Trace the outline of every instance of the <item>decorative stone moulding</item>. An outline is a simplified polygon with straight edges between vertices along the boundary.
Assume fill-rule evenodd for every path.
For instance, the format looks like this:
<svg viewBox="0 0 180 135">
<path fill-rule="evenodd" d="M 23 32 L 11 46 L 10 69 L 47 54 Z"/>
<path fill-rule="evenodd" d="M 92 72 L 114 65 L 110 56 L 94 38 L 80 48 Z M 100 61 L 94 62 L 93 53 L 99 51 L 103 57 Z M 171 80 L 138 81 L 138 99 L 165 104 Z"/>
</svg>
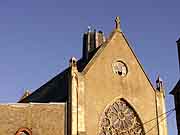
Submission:
<svg viewBox="0 0 180 135">
<path fill-rule="evenodd" d="M 32 131 L 30 129 L 26 128 L 20 128 L 16 133 L 15 135 L 32 135 Z"/>
</svg>

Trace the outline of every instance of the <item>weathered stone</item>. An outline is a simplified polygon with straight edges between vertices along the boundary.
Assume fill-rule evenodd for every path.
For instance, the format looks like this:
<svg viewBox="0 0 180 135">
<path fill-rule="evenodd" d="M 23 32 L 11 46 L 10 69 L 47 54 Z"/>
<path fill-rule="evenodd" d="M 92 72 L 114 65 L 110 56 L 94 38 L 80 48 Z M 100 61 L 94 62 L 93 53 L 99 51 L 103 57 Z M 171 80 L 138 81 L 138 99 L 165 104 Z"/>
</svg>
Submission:
<svg viewBox="0 0 180 135">
<path fill-rule="evenodd" d="M 61 103 L 55 104 L 24 104 L 18 103 L 16 104 L 0 104 L 0 111 L 1 109 L 0 118 L 0 135 L 7 135 L 5 134 L 11 135 L 15 135 L 16 132 L 21 128 L 27 128 L 31 130 L 33 135 L 48 135 L 52 134 L 57 135 L 64 135 L 65 131 L 65 123 L 66 119 L 65 115 L 66 105 Z"/>
</svg>

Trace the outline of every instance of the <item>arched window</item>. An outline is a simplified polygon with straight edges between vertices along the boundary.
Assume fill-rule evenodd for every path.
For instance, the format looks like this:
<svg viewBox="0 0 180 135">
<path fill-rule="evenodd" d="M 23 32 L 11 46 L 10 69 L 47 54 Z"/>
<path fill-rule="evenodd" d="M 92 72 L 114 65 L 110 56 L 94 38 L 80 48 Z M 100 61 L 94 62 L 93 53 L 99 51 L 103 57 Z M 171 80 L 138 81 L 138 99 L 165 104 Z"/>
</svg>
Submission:
<svg viewBox="0 0 180 135">
<path fill-rule="evenodd" d="M 32 135 L 32 133 L 30 129 L 26 128 L 20 128 L 16 133 L 15 135 Z"/>
<path fill-rule="evenodd" d="M 99 135 L 145 135 L 144 129 L 142 124 L 137 114 L 134 110 L 125 100 L 121 99 L 117 99 L 116 101 L 109 105 L 107 107 L 104 111 L 102 115 L 100 120 L 100 124 Z"/>
</svg>

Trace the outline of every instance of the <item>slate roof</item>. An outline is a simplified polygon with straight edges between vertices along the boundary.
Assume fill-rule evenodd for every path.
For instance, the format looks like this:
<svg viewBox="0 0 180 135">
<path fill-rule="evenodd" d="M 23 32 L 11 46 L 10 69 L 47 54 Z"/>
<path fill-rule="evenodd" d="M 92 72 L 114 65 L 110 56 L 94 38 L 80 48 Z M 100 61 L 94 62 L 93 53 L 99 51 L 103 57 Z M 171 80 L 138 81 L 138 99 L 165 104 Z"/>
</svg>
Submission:
<svg viewBox="0 0 180 135">
<path fill-rule="evenodd" d="M 175 95 L 177 91 L 180 91 L 180 80 L 179 80 L 175 87 L 174 86 L 173 90 L 169 93 Z"/>
<path fill-rule="evenodd" d="M 33 92 L 33 93 L 26 97 L 22 99 L 20 99 L 19 103 L 24 103 L 35 102 L 40 103 L 57 102 L 66 102 L 68 99 L 68 84 L 69 78 L 68 78 L 70 74 L 70 66 L 49 81 Z M 83 71 L 83 70 L 88 63 L 100 47 L 99 45 L 99 47 L 95 49 L 91 52 L 89 54 L 89 58 L 88 60 L 80 59 L 77 62 L 77 67 L 79 72 Z"/>
<path fill-rule="evenodd" d="M 62 72 L 43 85 L 27 97 L 19 101 L 19 103 L 37 102 L 45 103 L 52 102 L 65 102 L 67 101 L 68 93 L 68 77 L 70 72 L 70 68 L 67 68 Z"/>
<path fill-rule="evenodd" d="M 19 103 L 37 102 L 39 103 L 58 102 L 67 102 L 68 100 L 68 89 L 69 85 L 68 84 L 70 72 L 70 67 L 69 67 L 59 74 L 42 86 L 36 90 L 31 94 L 27 97 L 22 100 L 19 101 Z M 94 60 L 101 51 L 102 53 L 103 48 L 105 48 L 105 47 L 112 38 L 114 34 L 117 31 L 114 31 L 110 34 L 109 39 L 108 39 L 101 45 L 92 51 L 88 54 L 88 60 L 82 59 L 82 58 L 77 61 L 77 67 L 79 72 L 86 70 L 85 67 L 88 67 L 89 64 L 93 62 L 91 61 Z M 143 71 L 150 83 L 153 89 L 154 89 L 153 85 L 152 84 L 147 76 L 140 63 L 130 46 L 126 38 L 122 32 L 121 32 L 130 48 L 137 60 Z"/>
</svg>

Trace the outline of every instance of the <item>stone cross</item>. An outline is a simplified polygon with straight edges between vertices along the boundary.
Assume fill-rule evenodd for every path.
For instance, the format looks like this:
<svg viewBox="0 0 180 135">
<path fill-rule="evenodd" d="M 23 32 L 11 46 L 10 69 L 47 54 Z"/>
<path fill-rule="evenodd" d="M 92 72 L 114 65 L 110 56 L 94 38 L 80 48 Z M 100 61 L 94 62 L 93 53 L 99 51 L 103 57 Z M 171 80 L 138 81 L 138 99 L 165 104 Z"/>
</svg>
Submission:
<svg viewBox="0 0 180 135">
<path fill-rule="evenodd" d="M 116 29 L 119 30 L 120 30 L 120 17 L 118 15 L 115 20 L 116 25 Z"/>
</svg>

